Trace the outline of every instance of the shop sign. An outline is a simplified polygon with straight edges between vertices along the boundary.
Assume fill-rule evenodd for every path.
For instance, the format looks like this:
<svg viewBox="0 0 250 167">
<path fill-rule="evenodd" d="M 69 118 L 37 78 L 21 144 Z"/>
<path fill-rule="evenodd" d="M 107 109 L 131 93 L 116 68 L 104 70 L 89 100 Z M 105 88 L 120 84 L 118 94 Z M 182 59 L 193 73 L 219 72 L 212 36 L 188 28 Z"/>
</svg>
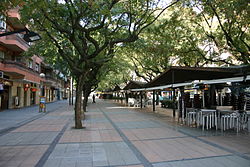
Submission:
<svg viewBox="0 0 250 167">
<path fill-rule="evenodd" d="M 46 98 L 44 96 L 40 96 L 40 103 L 46 103 Z"/>
<path fill-rule="evenodd" d="M 37 90 L 37 88 L 30 88 L 32 92 L 36 92 Z"/>
<path fill-rule="evenodd" d="M 28 91 L 29 87 L 30 89 L 30 84 L 24 84 L 24 91 Z"/>
<path fill-rule="evenodd" d="M 39 112 L 46 112 L 46 98 L 44 96 L 40 96 L 40 101 L 39 108 Z"/>
</svg>

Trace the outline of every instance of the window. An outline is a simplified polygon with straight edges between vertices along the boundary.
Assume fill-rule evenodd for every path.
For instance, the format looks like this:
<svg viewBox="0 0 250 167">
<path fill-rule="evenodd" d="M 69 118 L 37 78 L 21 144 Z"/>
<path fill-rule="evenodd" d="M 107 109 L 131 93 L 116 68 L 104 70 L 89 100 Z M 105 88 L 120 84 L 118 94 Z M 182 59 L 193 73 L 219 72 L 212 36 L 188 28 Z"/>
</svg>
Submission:
<svg viewBox="0 0 250 167">
<path fill-rule="evenodd" d="M 16 56 L 16 62 L 22 62 L 22 58 L 20 56 Z"/>
<path fill-rule="evenodd" d="M 0 52 L 0 60 L 3 60 L 5 55 L 5 53 L 1 51 Z"/>
<path fill-rule="evenodd" d="M 37 62 L 35 65 L 35 71 L 38 71 L 39 73 L 39 64 Z"/>
<path fill-rule="evenodd" d="M 0 30 L 5 30 L 6 28 L 6 21 L 5 23 L 6 18 L 5 17 L 0 15 Z"/>
<path fill-rule="evenodd" d="M 28 63 L 28 67 L 31 68 L 33 68 L 33 62 L 30 60 Z"/>
</svg>

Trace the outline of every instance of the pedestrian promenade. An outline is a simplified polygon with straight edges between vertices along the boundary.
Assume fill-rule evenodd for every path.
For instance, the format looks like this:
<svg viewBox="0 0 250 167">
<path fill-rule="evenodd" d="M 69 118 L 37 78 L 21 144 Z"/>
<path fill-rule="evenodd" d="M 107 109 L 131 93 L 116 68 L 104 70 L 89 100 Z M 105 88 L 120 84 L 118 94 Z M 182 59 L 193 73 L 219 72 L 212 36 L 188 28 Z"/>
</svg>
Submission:
<svg viewBox="0 0 250 167">
<path fill-rule="evenodd" d="M 5 110 L 0 112 L 0 133 L 4 131 L 8 131 L 10 129 L 14 127 L 19 126 L 44 115 L 44 113 L 40 113 L 38 112 L 39 110 L 38 105 L 33 105 L 35 106 L 31 106 L 23 108 L 17 109 L 13 109 Z M 47 110 L 48 112 L 56 110 L 59 106 L 56 104 L 59 102 L 53 102 L 46 104 L 47 106 Z"/>
<path fill-rule="evenodd" d="M 97 100 L 97 103 L 89 104 L 84 123 L 85 129 L 77 130 L 73 128 L 74 124 L 73 118 L 73 107 L 68 105 L 67 101 L 62 101 L 54 103 L 52 110 L 48 109 L 51 112 L 35 115 L 17 126 L 16 125 L 8 131 L 0 134 L 0 167 L 89 167 L 96 166 L 105 167 L 109 166 L 150 167 L 212 167 L 250 167 L 250 137 L 248 132 L 236 134 L 235 132 L 224 133 L 213 131 L 207 131 L 203 132 L 199 129 L 182 126 L 175 123 L 165 116 L 133 109 L 121 106 L 110 101 L 101 100 Z"/>
</svg>

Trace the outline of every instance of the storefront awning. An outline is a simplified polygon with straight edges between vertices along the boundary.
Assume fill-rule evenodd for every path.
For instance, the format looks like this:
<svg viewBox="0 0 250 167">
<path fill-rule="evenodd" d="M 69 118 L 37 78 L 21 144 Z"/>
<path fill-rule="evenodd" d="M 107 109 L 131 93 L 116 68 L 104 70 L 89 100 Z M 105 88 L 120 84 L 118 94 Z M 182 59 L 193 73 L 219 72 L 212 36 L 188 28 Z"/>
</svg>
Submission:
<svg viewBox="0 0 250 167">
<path fill-rule="evenodd" d="M 181 83 L 173 84 L 172 87 L 174 88 L 178 87 L 189 86 L 193 84 L 193 82 L 189 82 L 187 83 Z"/>
<path fill-rule="evenodd" d="M 139 91 L 145 91 L 145 88 L 140 88 L 142 89 L 131 89 L 130 91 L 138 92 Z"/>
<path fill-rule="evenodd" d="M 157 86 L 157 87 L 146 88 L 146 90 L 162 90 L 163 89 L 172 87 L 172 84 L 168 84 L 170 85 Z"/>
<path fill-rule="evenodd" d="M 241 77 L 237 77 L 227 78 L 221 79 L 207 80 L 202 83 L 206 84 L 217 84 L 221 83 L 234 82 L 243 82 L 244 81 L 244 77 L 242 75 Z M 250 80 L 250 75 L 249 75 L 245 77 L 245 80 Z"/>
</svg>

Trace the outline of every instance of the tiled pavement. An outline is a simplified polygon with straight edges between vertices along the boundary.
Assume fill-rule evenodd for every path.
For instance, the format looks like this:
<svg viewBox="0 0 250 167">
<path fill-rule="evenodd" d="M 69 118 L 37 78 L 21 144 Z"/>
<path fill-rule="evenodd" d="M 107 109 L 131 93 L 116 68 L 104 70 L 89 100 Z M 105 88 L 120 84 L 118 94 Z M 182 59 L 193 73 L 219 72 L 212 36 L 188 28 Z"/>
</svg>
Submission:
<svg viewBox="0 0 250 167">
<path fill-rule="evenodd" d="M 32 106 L 30 106 L 25 108 L 17 109 L 13 109 L 5 110 L 0 112 L 0 133 L 7 131 L 11 128 L 21 125 L 36 119 L 39 118 L 45 114 L 43 113 L 36 112 L 38 111 L 38 106 L 36 105 Z M 62 102 L 53 102 L 51 103 L 46 104 L 47 108 L 47 111 L 52 111 L 56 110 L 60 108 L 60 105 L 57 104 Z M 66 101 L 62 101 L 65 103 L 66 103 Z"/>
<path fill-rule="evenodd" d="M 144 166 L 153 167 L 212 167 L 250 167 L 250 138 L 249 133 L 224 133 L 213 131 L 208 131 L 202 132 L 201 129 L 185 127 L 174 123 L 169 118 L 148 112 L 144 112 L 120 106 L 109 101 L 98 100 L 96 104 L 89 104 L 84 123 L 85 129 L 78 130 L 73 128 L 73 108 L 68 106 L 66 100 L 56 103 L 57 107 L 53 106 L 53 111 L 38 117 L 34 114 L 36 119 L 28 121 L 24 123 L 16 125 L 7 133 L 0 135 L 0 167 L 27 167 L 31 166 L 42 167 L 58 167 L 119 166 L 140 167 Z"/>
</svg>

